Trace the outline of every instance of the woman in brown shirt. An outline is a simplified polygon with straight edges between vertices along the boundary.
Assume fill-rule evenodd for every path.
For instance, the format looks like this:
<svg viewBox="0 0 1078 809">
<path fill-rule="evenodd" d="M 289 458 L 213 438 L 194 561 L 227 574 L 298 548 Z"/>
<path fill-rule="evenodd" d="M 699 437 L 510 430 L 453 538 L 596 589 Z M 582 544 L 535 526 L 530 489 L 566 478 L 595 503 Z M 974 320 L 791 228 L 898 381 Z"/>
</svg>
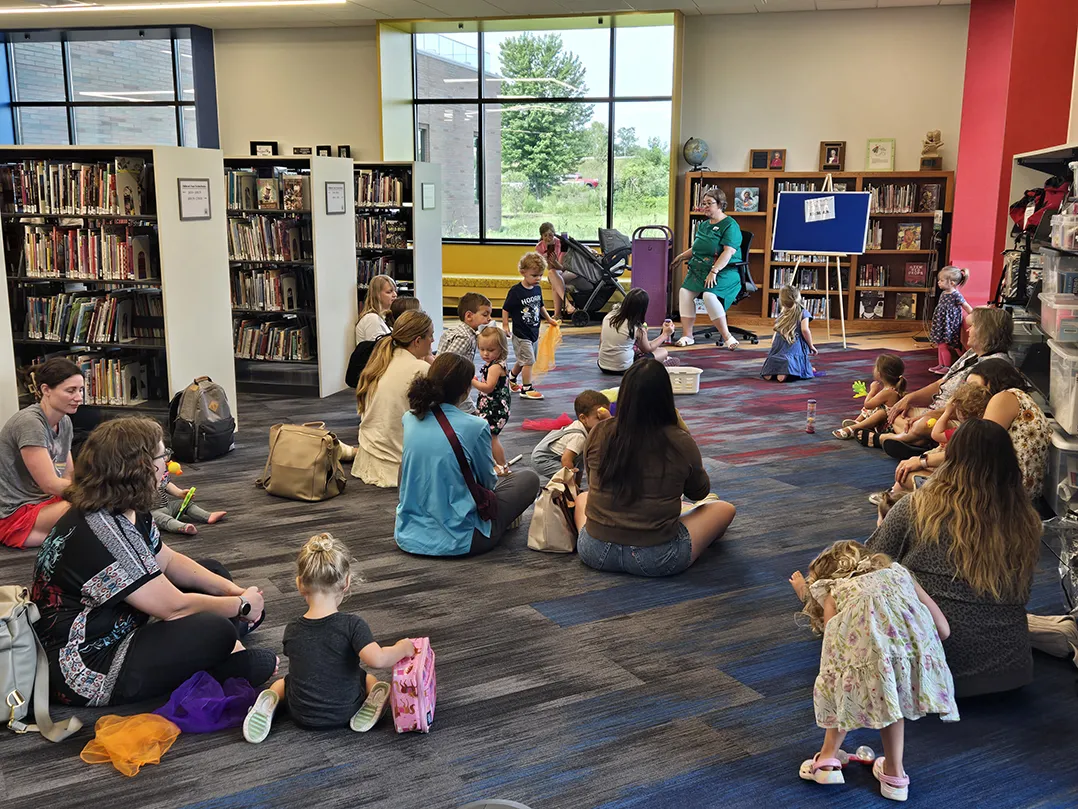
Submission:
<svg viewBox="0 0 1078 809">
<path fill-rule="evenodd" d="M 658 360 L 640 360 L 625 375 L 619 392 L 616 416 L 594 427 L 583 454 L 591 488 L 577 497 L 575 513 L 579 533 L 578 550 L 582 562 L 595 569 L 646 576 L 670 576 L 684 571 L 728 528 L 736 513 L 734 505 L 721 501 L 705 503 L 682 517 L 683 495 L 693 502 L 708 496 L 711 485 L 698 448 L 688 432 L 679 428 L 669 373 Z"/>
</svg>

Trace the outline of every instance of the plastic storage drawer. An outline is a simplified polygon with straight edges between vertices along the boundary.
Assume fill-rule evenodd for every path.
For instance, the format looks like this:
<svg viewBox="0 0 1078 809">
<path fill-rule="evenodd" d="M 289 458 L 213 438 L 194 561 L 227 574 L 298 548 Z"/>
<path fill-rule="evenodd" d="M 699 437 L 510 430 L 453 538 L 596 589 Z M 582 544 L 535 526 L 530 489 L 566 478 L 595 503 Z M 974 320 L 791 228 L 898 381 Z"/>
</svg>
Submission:
<svg viewBox="0 0 1078 809">
<path fill-rule="evenodd" d="M 1057 516 L 1064 517 L 1071 510 L 1078 511 L 1078 439 L 1062 430 L 1059 425 L 1053 423 L 1053 437 L 1049 449 L 1048 470 L 1043 494 Z"/>
<path fill-rule="evenodd" d="M 1078 295 L 1042 292 L 1039 296 L 1042 305 L 1041 318 L 1041 325 L 1044 331 L 1055 340 L 1062 342 L 1078 342 Z"/>
<path fill-rule="evenodd" d="M 1044 262 L 1044 280 L 1043 291 L 1049 293 L 1055 293 L 1074 294 L 1078 293 L 1078 256 L 1066 255 L 1044 247 L 1041 252 Z"/>
<path fill-rule="evenodd" d="M 1078 433 L 1078 346 L 1060 343 L 1049 339 L 1048 343 L 1051 353 L 1050 384 L 1050 403 L 1056 420 L 1063 429 L 1072 435 Z"/>
<path fill-rule="evenodd" d="M 1045 336 L 1035 322 L 1015 320 L 1013 324 L 1012 339 L 1012 346 L 1008 353 L 1012 363 L 1017 368 L 1021 368 L 1031 347 L 1045 342 Z"/>
</svg>

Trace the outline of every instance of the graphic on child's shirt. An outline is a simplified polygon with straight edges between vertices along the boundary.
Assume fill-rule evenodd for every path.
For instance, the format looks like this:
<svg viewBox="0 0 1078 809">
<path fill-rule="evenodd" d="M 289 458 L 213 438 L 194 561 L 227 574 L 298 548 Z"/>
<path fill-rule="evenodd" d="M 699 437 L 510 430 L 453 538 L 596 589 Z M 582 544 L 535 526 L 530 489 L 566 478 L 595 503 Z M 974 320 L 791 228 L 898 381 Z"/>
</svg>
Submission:
<svg viewBox="0 0 1078 809">
<path fill-rule="evenodd" d="M 531 326 L 538 326 L 540 323 L 540 310 L 542 299 L 540 294 L 535 296 L 521 301 L 521 317 L 523 324 Z"/>
</svg>

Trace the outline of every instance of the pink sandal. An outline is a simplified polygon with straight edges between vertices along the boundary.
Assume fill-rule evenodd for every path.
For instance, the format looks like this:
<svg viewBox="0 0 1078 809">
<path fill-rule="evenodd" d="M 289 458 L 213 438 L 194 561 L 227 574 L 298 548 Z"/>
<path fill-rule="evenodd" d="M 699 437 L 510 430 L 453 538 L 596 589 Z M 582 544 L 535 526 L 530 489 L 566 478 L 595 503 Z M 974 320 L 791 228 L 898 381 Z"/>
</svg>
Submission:
<svg viewBox="0 0 1078 809">
<path fill-rule="evenodd" d="M 883 765 L 886 758 L 881 756 L 874 761 L 872 773 L 879 782 L 882 796 L 891 800 L 903 802 L 908 799 L 908 786 L 911 779 L 906 775 L 900 777 L 887 775 L 883 771 Z"/>
<path fill-rule="evenodd" d="M 804 761 L 800 767 L 799 774 L 802 779 L 814 781 L 819 784 L 844 784 L 844 778 L 841 770 L 843 765 L 841 761 L 835 758 L 819 759 L 819 752 L 812 759 Z M 824 767 L 832 767 L 832 770 L 825 770 Z"/>
</svg>

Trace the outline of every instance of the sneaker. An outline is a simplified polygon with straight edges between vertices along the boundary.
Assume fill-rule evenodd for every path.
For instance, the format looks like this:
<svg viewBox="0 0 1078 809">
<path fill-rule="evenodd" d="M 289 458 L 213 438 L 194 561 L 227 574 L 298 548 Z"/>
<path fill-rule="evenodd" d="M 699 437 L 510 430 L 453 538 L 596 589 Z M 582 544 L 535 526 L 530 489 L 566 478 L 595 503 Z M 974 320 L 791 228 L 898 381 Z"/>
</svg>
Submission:
<svg viewBox="0 0 1078 809">
<path fill-rule="evenodd" d="M 373 728 L 381 717 L 388 703 L 390 691 L 390 685 L 385 682 L 378 682 L 369 692 L 363 704 L 349 722 L 350 728 L 356 732 L 366 732 Z"/>
<path fill-rule="evenodd" d="M 671 355 L 666 358 L 663 362 L 664 366 L 669 367 L 681 367 L 681 360 L 676 357 Z"/>
<path fill-rule="evenodd" d="M 515 377 L 509 377 L 509 385 L 511 392 L 515 393 L 520 392 L 523 386 L 519 383 Z"/>
<path fill-rule="evenodd" d="M 1051 655 L 1062 658 L 1074 658 L 1078 666 L 1078 624 L 1071 615 L 1045 616 L 1027 614 L 1027 620 L 1030 642 L 1033 648 Z"/>
<path fill-rule="evenodd" d="M 928 369 L 930 373 L 941 375 L 945 375 L 949 372 L 950 368 L 942 365 L 938 365 L 932 367 Z"/>
<path fill-rule="evenodd" d="M 271 728 L 274 713 L 279 701 L 276 693 L 270 689 L 265 689 L 259 695 L 247 715 L 243 723 L 242 730 L 244 738 L 251 743 L 260 743 L 266 739 Z"/>
<path fill-rule="evenodd" d="M 545 398 L 543 394 L 535 390 L 530 386 L 526 387 L 521 387 L 519 390 L 519 394 L 522 399 L 541 400 Z"/>
</svg>

